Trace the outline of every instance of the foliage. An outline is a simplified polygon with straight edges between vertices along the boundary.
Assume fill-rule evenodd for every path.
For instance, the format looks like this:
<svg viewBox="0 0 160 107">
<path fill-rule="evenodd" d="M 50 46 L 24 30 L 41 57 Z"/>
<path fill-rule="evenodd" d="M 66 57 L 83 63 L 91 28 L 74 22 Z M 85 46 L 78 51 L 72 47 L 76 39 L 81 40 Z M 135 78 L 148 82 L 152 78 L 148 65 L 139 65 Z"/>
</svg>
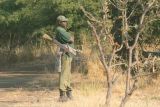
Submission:
<svg viewBox="0 0 160 107">
<path fill-rule="evenodd" d="M 80 36 L 79 32 L 83 31 L 87 31 L 87 25 L 85 21 L 85 19 L 79 7 L 81 3 L 85 3 L 85 1 L 80 2 L 79 0 L 1 0 L 0 3 L 0 27 L 1 31 L 0 32 L 0 36 L 1 46 L 7 46 L 11 48 L 15 48 L 16 46 L 20 46 L 25 44 L 26 43 L 32 43 L 36 44 L 39 40 L 38 36 L 42 34 L 43 33 L 48 33 L 52 35 L 53 37 L 54 33 L 54 29 L 56 25 L 56 17 L 61 14 L 64 15 L 69 18 L 69 28 L 67 28 L 73 32 L 78 32 L 75 34 L 78 39 L 82 39 L 78 36 Z M 94 11 L 96 9 L 95 7 L 97 4 L 97 0 L 93 0 L 95 1 L 87 1 L 87 3 L 90 3 L 89 9 Z"/>
<path fill-rule="evenodd" d="M 75 41 L 77 45 L 81 45 L 85 39 L 88 44 L 95 42 L 91 40 L 91 34 L 90 29 L 87 24 L 86 19 L 87 19 L 84 15 L 80 8 L 81 4 L 88 11 L 92 13 L 97 19 L 101 20 L 102 16 L 104 15 L 103 11 L 99 11 L 99 10 L 103 10 L 102 4 L 104 3 L 104 0 L 1 0 L 0 3 L 0 47 L 2 48 L 6 47 L 10 50 L 14 50 L 16 47 L 20 47 L 24 45 L 30 44 L 35 45 L 39 45 L 43 42 L 40 38 L 40 36 L 44 33 L 51 34 L 49 35 L 54 36 L 54 30 L 56 26 L 56 19 L 58 15 L 64 15 L 69 18 L 69 25 L 68 30 L 72 31 L 70 32 L 75 32 Z M 112 33 L 114 36 L 116 41 L 120 44 L 121 44 L 123 38 L 122 33 L 122 28 L 121 30 L 122 24 L 121 15 L 122 13 L 116 9 L 113 5 L 109 4 L 109 13 L 111 24 L 112 25 L 113 23 L 113 27 L 109 25 L 106 25 L 112 27 Z M 146 28 L 143 32 L 143 37 L 145 41 L 155 40 L 156 39 L 159 43 L 160 41 L 160 40 L 158 41 L 160 34 L 160 22 L 159 20 L 155 20 L 148 24 Z M 138 22 L 140 14 L 142 13 L 142 8 L 139 4 L 137 9 L 130 19 L 129 22 L 135 24 L 135 22 Z M 157 18 L 159 14 L 158 0 L 157 3 L 157 7 L 154 7 L 151 12 L 147 13 L 149 19 L 153 14 L 157 14 Z M 128 5 L 128 12 L 130 12 L 134 9 L 130 8 L 136 6 L 136 2 L 132 0 L 131 0 Z M 131 36 L 135 32 L 133 28 L 130 30 Z M 102 38 L 102 43 L 103 41 L 106 38 Z M 150 35 L 154 36 L 154 38 L 153 39 Z M 106 42 L 107 41 L 104 41 L 104 46 Z"/>
</svg>

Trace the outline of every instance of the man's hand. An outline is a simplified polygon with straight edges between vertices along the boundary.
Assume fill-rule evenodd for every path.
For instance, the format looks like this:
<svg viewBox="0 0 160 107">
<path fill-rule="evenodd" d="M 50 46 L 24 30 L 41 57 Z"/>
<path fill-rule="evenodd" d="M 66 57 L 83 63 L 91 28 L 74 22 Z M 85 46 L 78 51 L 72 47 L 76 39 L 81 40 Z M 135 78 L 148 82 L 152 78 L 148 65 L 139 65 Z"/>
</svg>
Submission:
<svg viewBox="0 0 160 107">
<path fill-rule="evenodd" d="M 45 34 L 41 37 L 44 39 L 52 41 L 53 40 L 49 35 Z"/>
<path fill-rule="evenodd" d="M 71 37 L 69 42 L 72 43 L 74 43 L 74 39 L 75 38 Z"/>
</svg>

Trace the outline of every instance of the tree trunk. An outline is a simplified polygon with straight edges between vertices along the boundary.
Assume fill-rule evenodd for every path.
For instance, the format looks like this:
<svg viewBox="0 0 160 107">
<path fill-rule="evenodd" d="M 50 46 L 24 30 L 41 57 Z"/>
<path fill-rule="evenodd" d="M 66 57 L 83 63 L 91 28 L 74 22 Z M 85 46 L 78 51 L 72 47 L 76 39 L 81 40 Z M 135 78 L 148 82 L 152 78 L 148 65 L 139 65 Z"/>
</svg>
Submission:
<svg viewBox="0 0 160 107">
<path fill-rule="evenodd" d="M 110 107 L 111 98 L 112 94 L 112 84 L 110 80 L 108 83 L 108 86 L 106 98 L 105 107 Z"/>
<path fill-rule="evenodd" d="M 131 74 L 132 62 L 132 58 L 133 54 L 132 56 L 133 49 L 131 48 L 129 48 L 129 57 L 128 68 L 126 76 L 126 84 L 125 95 L 121 102 L 120 107 L 124 107 L 129 97 L 130 89 L 131 88 L 130 85 L 130 78 Z"/>
</svg>

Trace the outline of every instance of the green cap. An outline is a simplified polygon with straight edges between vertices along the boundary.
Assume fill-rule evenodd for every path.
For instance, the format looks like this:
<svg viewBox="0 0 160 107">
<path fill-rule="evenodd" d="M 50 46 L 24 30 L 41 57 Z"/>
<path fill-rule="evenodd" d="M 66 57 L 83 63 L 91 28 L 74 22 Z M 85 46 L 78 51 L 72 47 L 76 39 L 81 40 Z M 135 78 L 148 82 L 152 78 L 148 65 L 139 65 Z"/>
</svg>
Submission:
<svg viewBox="0 0 160 107">
<path fill-rule="evenodd" d="M 57 17 L 57 21 L 62 21 L 67 22 L 68 20 L 65 16 L 61 15 Z"/>
</svg>

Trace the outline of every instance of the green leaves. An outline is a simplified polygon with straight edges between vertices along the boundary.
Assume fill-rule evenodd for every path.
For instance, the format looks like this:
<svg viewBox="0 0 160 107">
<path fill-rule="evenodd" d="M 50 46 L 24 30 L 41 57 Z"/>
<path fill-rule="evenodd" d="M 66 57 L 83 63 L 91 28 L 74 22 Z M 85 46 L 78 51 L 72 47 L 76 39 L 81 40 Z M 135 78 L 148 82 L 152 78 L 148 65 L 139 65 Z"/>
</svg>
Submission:
<svg viewBox="0 0 160 107">
<path fill-rule="evenodd" d="M 93 13 L 94 17 L 101 20 L 101 18 L 104 13 L 101 11 L 102 9 L 103 0 L 0 0 L 0 41 L 7 41 L 11 34 L 12 37 L 14 34 L 14 42 L 23 40 L 29 37 L 37 34 L 34 32 L 41 32 L 41 31 L 49 33 L 53 35 L 54 33 L 54 29 L 56 26 L 56 19 L 58 15 L 65 15 L 68 19 L 69 17 L 69 30 L 70 30 L 76 33 L 76 39 L 82 39 L 80 32 L 86 32 L 87 36 L 88 39 L 89 37 L 88 30 L 88 26 L 86 20 L 86 18 L 83 13 L 80 9 L 81 4 L 88 11 L 92 13 Z M 112 16 L 110 21 L 111 23 L 107 25 L 110 29 L 112 26 L 112 20 L 120 15 L 120 13 L 118 13 L 112 8 L 114 7 L 108 7 L 111 11 L 108 13 Z M 152 32 L 156 33 L 157 29 L 159 31 L 159 22 L 151 25 L 153 26 Z M 140 15 L 140 11 L 136 11 L 138 12 L 132 16 Z M 134 21 L 137 21 L 135 17 L 133 17 L 134 20 L 129 21 L 135 23 Z M 121 24 L 116 24 L 115 27 L 118 28 L 117 26 L 121 26 Z M 132 11 L 132 7 L 131 9 L 128 11 Z M 6 37 L 4 39 L 2 35 Z M 158 35 L 159 32 L 156 34 Z"/>
</svg>

